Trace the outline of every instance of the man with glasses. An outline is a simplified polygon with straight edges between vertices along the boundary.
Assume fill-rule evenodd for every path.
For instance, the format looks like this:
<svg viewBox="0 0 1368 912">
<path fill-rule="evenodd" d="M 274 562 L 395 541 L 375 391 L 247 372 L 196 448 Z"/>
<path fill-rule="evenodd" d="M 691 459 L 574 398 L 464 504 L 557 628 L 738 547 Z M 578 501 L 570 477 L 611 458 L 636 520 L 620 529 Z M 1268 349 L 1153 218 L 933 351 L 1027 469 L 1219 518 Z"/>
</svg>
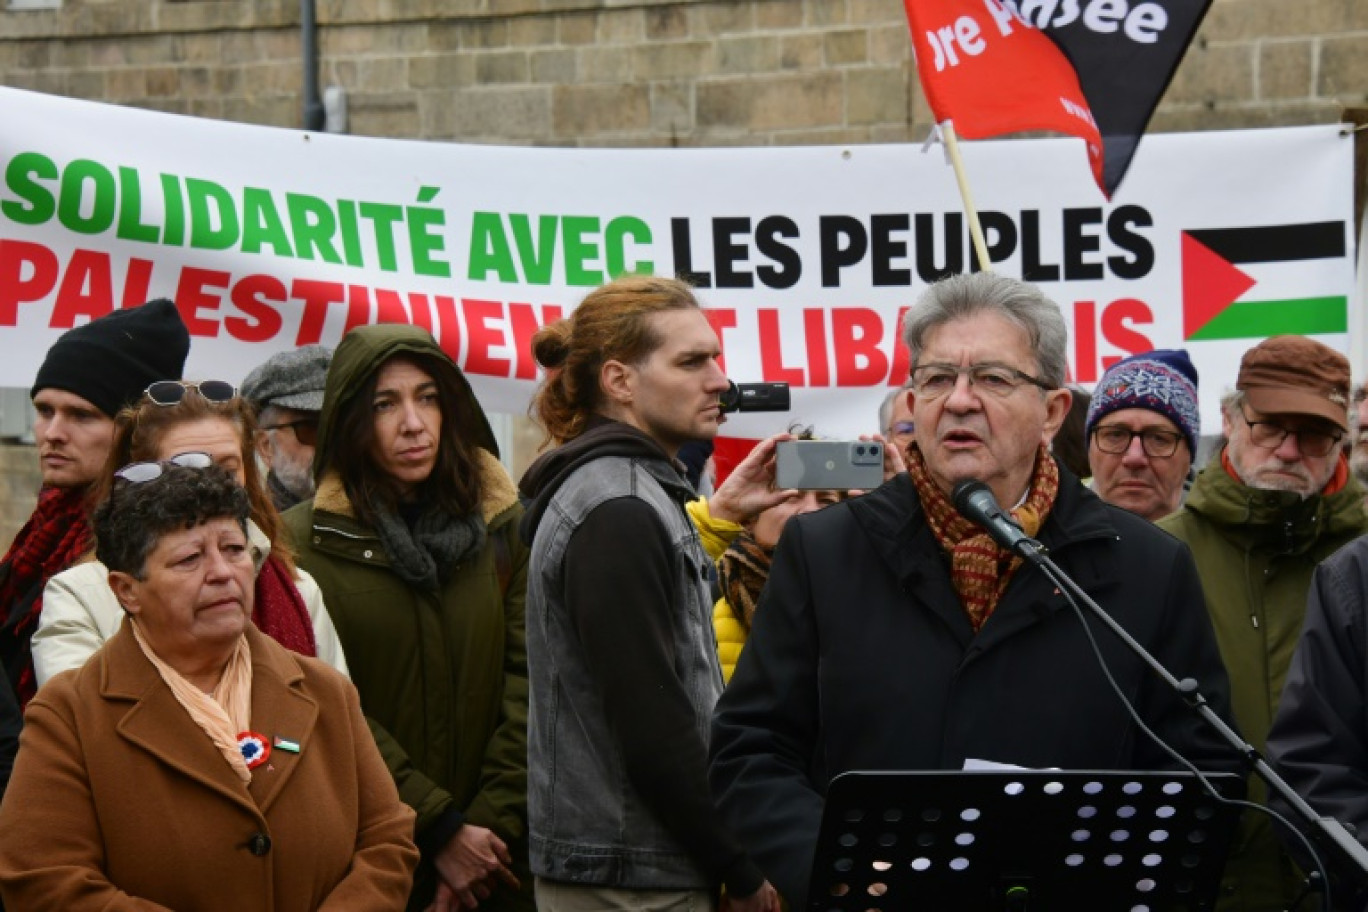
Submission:
<svg viewBox="0 0 1368 912">
<path fill-rule="evenodd" d="M 1235 715 L 1244 737 L 1262 751 L 1303 623 L 1313 572 L 1322 560 L 1368 529 L 1363 488 L 1350 474 L 1342 445 L 1348 426 L 1350 367 L 1345 356 L 1314 340 L 1298 336 L 1276 336 L 1257 345 L 1243 355 L 1234 393 L 1222 400 L 1222 420 L 1227 446 L 1198 476 L 1183 508 L 1158 524 L 1191 546 L 1202 579 L 1207 605 L 1230 677 Z M 1301 877 L 1279 848 L 1272 826 L 1264 815 L 1246 813 L 1223 882 L 1223 909 L 1271 910 L 1287 908 L 1300 891 Z M 1262 782 L 1251 782 L 1251 799 L 1264 800 Z"/>
<path fill-rule="evenodd" d="M 257 409 L 258 425 L 257 453 L 260 461 L 267 469 L 267 486 L 278 509 L 282 511 L 314 496 L 314 481 L 312 469 L 319 415 L 323 402 L 326 377 L 332 354 L 331 350 L 319 345 L 311 345 L 274 355 L 253 370 L 242 383 L 241 395 Z"/>
<path fill-rule="evenodd" d="M 100 475 L 112 445 L 117 412 L 137 400 L 151 382 L 181 376 L 190 345 L 188 332 L 173 302 L 162 298 L 131 309 L 119 310 L 62 334 L 47 352 L 30 393 L 36 414 L 34 430 L 43 481 L 36 508 L 0 563 L 0 660 L 22 705 L 37 691 L 30 643 L 41 613 L 44 587 L 50 578 L 70 566 L 93 547 L 85 502 L 91 483 Z"/>
<path fill-rule="evenodd" d="M 977 272 L 933 284 L 907 315 L 902 332 L 912 363 L 910 401 L 916 430 L 906 471 L 862 496 L 790 520 L 777 547 L 749 639 L 712 722 L 710 779 L 725 820 L 795 910 L 807 907 L 809 877 L 828 781 L 850 770 L 957 770 L 972 758 L 1035 768 L 1096 769 L 1169 769 L 1175 764 L 1134 722 L 1109 684 L 1087 640 L 1096 621 L 1080 622 L 1057 587 L 956 510 L 951 495 L 960 481 L 981 480 L 1026 531 L 1047 546 L 1054 560 L 1178 677 L 1193 677 L 1219 713 L 1228 714 L 1227 684 L 1190 554 L 1180 543 L 1133 514 L 1105 503 L 1056 465 L 1048 447 L 1071 404 L 1065 382 L 1067 338 L 1060 309 L 1032 286 L 1001 276 Z M 1147 726 L 1200 768 L 1236 769 L 1240 762 L 1170 690 L 1111 634 L 1097 630 L 1107 666 Z"/>
<path fill-rule="evenodd" d="M 910 402 L 911 381 L 909 380 L 885 397 L 879 409 L 879 426 L 886 442 L 895 448 L 905 459 L 909 446 L 913 443 L 915 429 Z"/>
<path fill-rule="evenodd" d="M 1154 521 L 1178 510 L 1200 436 L 1197 373 L 1185 350 L 1158 350 L 1124 359 L 1109 369 L 1099 382 L 1085 422 L 1094 492 L 1103 500 Z"/>
</svg>

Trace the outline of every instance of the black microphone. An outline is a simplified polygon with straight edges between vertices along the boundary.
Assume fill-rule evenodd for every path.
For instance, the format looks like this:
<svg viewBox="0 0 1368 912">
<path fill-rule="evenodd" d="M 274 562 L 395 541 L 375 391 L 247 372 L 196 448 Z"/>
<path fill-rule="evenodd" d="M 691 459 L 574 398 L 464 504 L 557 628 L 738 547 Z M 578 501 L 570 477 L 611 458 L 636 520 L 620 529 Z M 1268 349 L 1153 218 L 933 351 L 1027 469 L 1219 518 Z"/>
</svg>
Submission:
<svg viewBox="0 0 1368 912">
<path fill-rule="evenodd" d="M 1040 544 L 1026 534 L 1010 515 L 1001 508 L 987 484 L 977 479 L 966 479 L 956 485 L 952 494 L 953 505 L 961 515 L 984 528 L 1001 547 L 1025 557 L 1033 559 L 1039 555 Z"/>
</svg>

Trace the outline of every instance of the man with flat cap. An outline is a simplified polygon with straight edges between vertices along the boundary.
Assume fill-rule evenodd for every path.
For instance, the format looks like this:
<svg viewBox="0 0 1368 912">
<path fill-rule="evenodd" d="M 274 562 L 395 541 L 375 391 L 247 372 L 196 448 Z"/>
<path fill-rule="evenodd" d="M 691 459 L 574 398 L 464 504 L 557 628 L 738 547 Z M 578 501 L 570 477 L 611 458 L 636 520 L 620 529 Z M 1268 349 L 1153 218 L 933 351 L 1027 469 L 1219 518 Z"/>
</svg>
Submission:
<svg viewBox="0 0 1368 912">
<path fill-rule="evenodd" d="M 1235 716 L 1243 736 L 1262 752 L 1302 627 L 1313 573 L 1323 559 L 1368 530 L 1363 487 L 1352 477 L 1342 443 L 1349 425 L 1350 366 L 1345 356 L 1310 338 L 1287 335 L 1268 338 L 1244 353 L 1234 391 L 1222 400 L 1222 423 L 1227 445 L 1198 476 L 1182 509 L 1158 524 L 1189 545 L 1196 561 L 1222 656 L 1229 672 Z M 1246 813 L 1238 833 L 1222 886 L 1219 910 L 1279 910 L 1289 907 L 1301 889 L 1301 877 L 1280 847 L 1266 815 Z M 1264 801 L 1263 782 L 1251 781 L 1251 800 Z"/>
<path fill-rule="evenodd" d="M 241 394 L 257 411 L 258 425 L 257 454 L 267 468 L 267 484 L 276 508 L 283 511 L 314 495 L 314 482 L 312 469 L 319 416 L 323 403 L 325 382 L 332 355 L 331 350 L 319 345 L 310 345 L 273 356 L 249 373 L 241 388 Z"/>
<path fill-rule="evenodd" d="M 36 690 L 30 642 L 41 612 L 43 591 L 48 579 L 70 566 L 92 547 L 86 499 L 90 484 L 99 476 L 112 446 L 117 412 L 134 401 L 156 380 L 180 379 L 189 349 L 189 334 L 173 302 L 161 298 L 135 308 L 119 310 L 62 334 L 47 352 L 30 392 L 35 410 L 34 436 L 39 450 L 42 484 L 36 508 L 0 563 L 0 659 L 21 705 L 26 705 Z"/>
</svg>

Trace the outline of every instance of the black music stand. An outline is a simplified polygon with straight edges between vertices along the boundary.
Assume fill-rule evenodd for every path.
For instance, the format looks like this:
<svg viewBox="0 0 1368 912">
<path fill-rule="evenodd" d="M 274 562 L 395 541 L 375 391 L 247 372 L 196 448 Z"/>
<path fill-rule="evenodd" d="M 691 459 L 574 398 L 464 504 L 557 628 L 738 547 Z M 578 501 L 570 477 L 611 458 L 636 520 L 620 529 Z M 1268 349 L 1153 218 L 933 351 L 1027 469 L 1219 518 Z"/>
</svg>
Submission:
<svg viewBox="0 0 1368 912">
<path fill-rule="evenodd" d="M 844 773 L 830 782 L 807 902 L 810 912 L 1073 912 L 1197 912 L 1212 909 L 1240 809 L 1214 801 L 1190 773 L 1010 770 L 1004 771 Z M 1244 780 L 1233 774 L 1212 774 L 1206 776 L 1225 797 L 1243 797 Z"/>
</svg>

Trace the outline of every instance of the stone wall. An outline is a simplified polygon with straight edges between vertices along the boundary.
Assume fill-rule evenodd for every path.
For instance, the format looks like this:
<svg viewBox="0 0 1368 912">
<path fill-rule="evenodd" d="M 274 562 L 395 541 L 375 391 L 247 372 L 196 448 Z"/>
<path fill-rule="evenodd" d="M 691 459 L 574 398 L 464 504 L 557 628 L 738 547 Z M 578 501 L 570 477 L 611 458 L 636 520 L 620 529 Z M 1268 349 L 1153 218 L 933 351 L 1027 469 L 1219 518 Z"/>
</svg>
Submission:
<svg viewBox="0 0 1368 912">
<path fill-rule="evenodd" d="M 913 73 L 902 3 L 896 0 L 403 0 L 319 0 L 320 82 L 348 90 L 351 133 L 490 143 L 639 146 L 882 142 L 920 139 L 930 121 Z M 0 83 L 47 92 L 251 123 L 298 127 L 302 119 L 299 2 L 292 0 L 67 0 L 57 11 L 0 11 Z M 1368 99 L 1368 3 L 1356 0 L 1216 0 L 1152 126 L 1160 131 L 1328 122 Z"/>
<path fill-rule="evenodd" d="M 901 0 L 423 0 L 318 0 L 320 84 L 342 86 L 347 93 L 351 134 L 506 144 L 669 147 L 920 141 L 931 123 L 910 58 L 910 45 Z M 0 85 L 252 124 L 299 127 L 303 119 L 299 0 L 64 0 L 57 10 L 0 10 Z M 1153 122 L 1152 130 L 1192 130 L 1332 122 L 1368 101 L 1368 0 L 1216 0 Z M 36 475 L 0 489 L 3 518 L 27 516 Z M 524 466 L 539 435 L 520 427 L 510 462 Z M 31 448 L 21 448 L 2 465 L 37 469 Z"/>
</svg>

